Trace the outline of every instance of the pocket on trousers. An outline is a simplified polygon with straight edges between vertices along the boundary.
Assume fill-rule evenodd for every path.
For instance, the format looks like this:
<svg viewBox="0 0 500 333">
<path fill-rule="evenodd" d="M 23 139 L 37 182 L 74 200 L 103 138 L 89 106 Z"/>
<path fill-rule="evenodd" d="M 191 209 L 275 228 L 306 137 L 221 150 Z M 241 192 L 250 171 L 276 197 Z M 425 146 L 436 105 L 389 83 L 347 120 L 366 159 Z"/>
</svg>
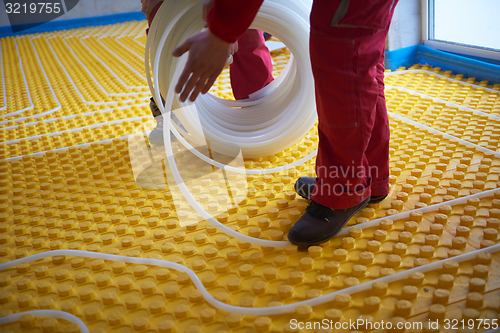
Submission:
<svg viewBox="0 0 500 333">
<path fill-rule="evenodd" d="M 352 39 L 343 38 L 311 33 L 310 42 L 310 48 L 311 62 L 315 81 L 316 99 L 317 109 L 320 125 L 333 129 L 344 129 L 357 127 L 359 120 L 359 114 L 358 87 L 356 87 L 356 68 L 355 41 Z"/>
<path fill-rule="evenodd" d="M 365 28 L 370 29 L 385 29 L 388 25 L 390 21 L 393 8 L 396 4 L 396 0 L 342 0 L 340 5 L 332 20 L 332 26 L 339 27 Z"/>
</svg>

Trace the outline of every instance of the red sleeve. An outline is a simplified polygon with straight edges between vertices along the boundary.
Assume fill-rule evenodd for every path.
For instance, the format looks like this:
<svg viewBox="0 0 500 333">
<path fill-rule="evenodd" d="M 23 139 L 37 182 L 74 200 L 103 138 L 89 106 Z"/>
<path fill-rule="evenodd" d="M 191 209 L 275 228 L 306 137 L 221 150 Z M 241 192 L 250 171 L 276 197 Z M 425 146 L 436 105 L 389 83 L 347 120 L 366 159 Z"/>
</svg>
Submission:
<svg viewBox="0 0 500 333">
<path fill-rule="evenodd" d="M 234 43 L 239 37 L 245 33 L 253 21 L 263 1 L 264 0 L 215 0 L 213 6 L 208 14 L 207 21 L 211 32 L 218 37 L 228 43 Z"/>
</svg>

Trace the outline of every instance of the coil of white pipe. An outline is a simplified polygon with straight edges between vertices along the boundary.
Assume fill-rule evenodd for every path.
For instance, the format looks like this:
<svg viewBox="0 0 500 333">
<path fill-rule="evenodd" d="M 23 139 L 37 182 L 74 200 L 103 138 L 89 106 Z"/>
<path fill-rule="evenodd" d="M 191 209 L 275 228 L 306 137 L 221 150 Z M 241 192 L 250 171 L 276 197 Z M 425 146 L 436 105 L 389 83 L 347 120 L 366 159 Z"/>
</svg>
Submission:
<svg viewBox="0 0 500 333">
<path fill-rule="evenodd" d="M 167 109 L 172 109 L 186 130 L 190 141 L 198 145 L 204 145 L 206 141 L 232 142 L 240 147 L 244 157 L 258 157 L 271 155 L 286 149 L 303 138 L 313 126 L 317 118 L 315 110 L 314 87 L 308 51 L 309 37 L 309 17 L 311 1 L 271 0 L 263 4 L 251 27 L 269 32 L 284 42 L 290 49 L 293 55 L 283 72 L 276 81 L 255 93 L 246 101 L 227 101 L 208 94 L 199 96 L 195 103 L 187 102 L 182 103 L 175 97 L 172 105 L 167 105 Z M 170 1 L 161 6 L 153 22 L 149 33 L 147 46 L 152 62 L 151 67 L 156 87 L 152 88 L 152 77 L 147 70 L 148 80 L 156 101 L 167 95 L 173 81 L 173 74 L 177 67 L 182 67 L 182 59 L 174 58 L 170 52 L 183 41 L 203 29 L 201 14 L 202 2 L 198 0 L 189 1 Z M 199 131 L 200 123 L 204 131 Z"/>
<path fill-rule="evenodd" d="M 181 103 L 173 89 L 186 61 L 187 54 L 178 59 L 171 56 L 172 49 L 188 38 L 202 29 L 201 14 L 201 0 L 186 1 L 165 2 L 158 11 L 152 24 L 146 45 L 146 57 L 145 61 L 148 83 L 156 101 L 165 100 L 165 104 L 157 103 L 165 118 L 169 120 L 164 122 L 164 139 L 168 162 L 176 184 L 188 202 L 203 218 L 223 232 L 240 240 L 261 246 L 284 247 L 288 241 L 270 241 L 246 236 L 218 222 L 197 202 L 184 183 L 173 155 L 170 135 L 170 131 L 178 135 L 170 118 L 170 109 L 174 111 L 187 131 L 186 139 L 199 145 L 204 145 L 208 141 L 227 142 L 238 145 L 247 155 L 263 156 L 284 150 L 305 136 L 317 119 L 315 108 L 313 85 L 308 53 L 308 19 L 311 3 L 306 1 L 293 3 L 282 0 L 274 0 L 266 2 L 254 22 L 252 28 L 269 31 L 288 44 L 295 56 L 277 80 L 253 95 L 246 101 L 227 101 L 216 98 L 209 94 L 199 97 L 196 103 Z M 264 125 L 270 125 L 267 129 L 259 128 L 257 121 L 251 124 L 254 134 L 242 136 L 249 129 L 235 126 L 246 126 L 249 117 L 259 119 L 261 115 Z M 227 119 L 227 114 L 221 114 L 216 111 L 222 109 L 227 112 L 241 111 L 229 106 L 245 107 L 244 119 L 237 124 L 238 116 Z M 180 140 L 190 151 L 197 152 L 190 144 L 179 135 Z M 149 68 L 150 58 L 153 77 L 157 78 L 154 87 Z M 216 162 L 201 154 L 204 160 L 215 165 Z M 281 31 L 294 31 L 294 36 L 289 36 Z M 279 107 L 283 102 L 286 106 L 279 111 Z M 209 109 L 205 105 L 212 105 L 215 109 Z M 241 172 L 246 170 L 231 167 Z M 309 154 L 307 158 L 312 158 L 315 154 Z M 224 165 L 225 170 L 232 168 Z M 247 115 L 258 115 L 253 117 Z"/>
</svg>

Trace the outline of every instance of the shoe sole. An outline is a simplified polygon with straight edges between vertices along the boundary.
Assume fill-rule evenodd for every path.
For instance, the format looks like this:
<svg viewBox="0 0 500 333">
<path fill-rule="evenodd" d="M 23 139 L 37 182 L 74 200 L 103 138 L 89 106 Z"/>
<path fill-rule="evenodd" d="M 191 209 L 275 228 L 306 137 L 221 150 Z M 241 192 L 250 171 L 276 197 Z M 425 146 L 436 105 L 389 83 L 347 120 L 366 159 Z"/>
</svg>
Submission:
<svg viewBox="0 0 500 333">
<path fill-rule="evenodd" d="M 361 206 L 350 215 L 344 222 L 339 229 L 339 230 L 333 233 L 329 234 L 324 238 L 315 242 L 309 243 L 304 243 L 296 242 L 288 238 L 290 242 L 296 245 L 301 246 L 311 246 L 320 244 L 325 242 L 329 240 L 339 233 L 349 221 L 352 217 L 364 208 L 369 204 L 369 200 L 363 205 Z"/>
</svg>

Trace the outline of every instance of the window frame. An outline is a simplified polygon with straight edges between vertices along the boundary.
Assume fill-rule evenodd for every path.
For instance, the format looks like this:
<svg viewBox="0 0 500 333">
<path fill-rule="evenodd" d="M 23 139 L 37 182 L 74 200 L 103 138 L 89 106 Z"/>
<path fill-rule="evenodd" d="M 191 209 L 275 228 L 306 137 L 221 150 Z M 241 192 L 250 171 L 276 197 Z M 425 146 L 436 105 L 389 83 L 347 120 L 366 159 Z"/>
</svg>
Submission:
<svg viewBox="0 0 500 333">
<path fill-rule="evenodd" d="M 500 50 L 498 51 L 492 49 L 458 43 L 449 41 L 437 40 L 433 38 L 434 34 L 434 27 L 430 23 L 434 22 L 434 4 L 435 0 L 421 0 L 422 8 L 422 33 L 423 45 L 439 50 L 467 55 L 475 57 L 490 59 L 500 61 Z"/>
</svg>

